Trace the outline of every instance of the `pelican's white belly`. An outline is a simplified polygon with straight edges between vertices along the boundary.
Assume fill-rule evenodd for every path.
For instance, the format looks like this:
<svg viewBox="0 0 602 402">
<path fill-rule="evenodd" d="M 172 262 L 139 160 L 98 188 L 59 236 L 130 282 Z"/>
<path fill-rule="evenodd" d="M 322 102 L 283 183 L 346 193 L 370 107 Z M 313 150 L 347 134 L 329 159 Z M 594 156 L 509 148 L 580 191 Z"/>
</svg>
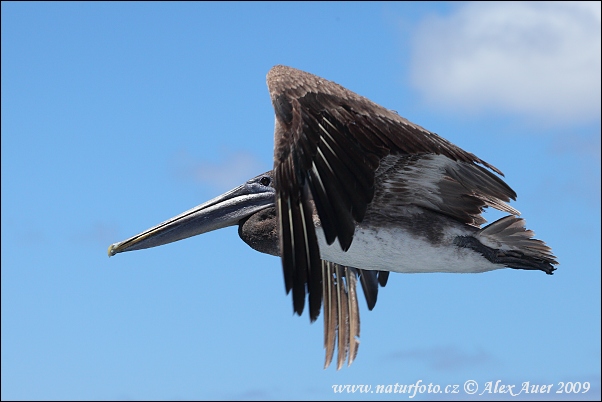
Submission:
<svg viewBox="0 0 602 402">
<path fill-rule="evenodd" d="M 452 227 L 439 244 L 434 244 L 421 237 L 417 237 L 406 230 L 397 227 L 371 228 L 364 228 L 357 226 L 351 246 L 347 252 L 342 252 L 337 239 L 332 245 L 327 246 L 322 229 L 316 230 L 322 259 L 344 265 L 362 269 L 390 271 L 404 273 L 419 273 L 438 272 L 461 273 L 476 273 L 489 271 L 506 267 L 499 264 L 494 264 L 473 250 L 459 247 L 453 244 L 453 237 L 466 234 Z"/>
</svg>

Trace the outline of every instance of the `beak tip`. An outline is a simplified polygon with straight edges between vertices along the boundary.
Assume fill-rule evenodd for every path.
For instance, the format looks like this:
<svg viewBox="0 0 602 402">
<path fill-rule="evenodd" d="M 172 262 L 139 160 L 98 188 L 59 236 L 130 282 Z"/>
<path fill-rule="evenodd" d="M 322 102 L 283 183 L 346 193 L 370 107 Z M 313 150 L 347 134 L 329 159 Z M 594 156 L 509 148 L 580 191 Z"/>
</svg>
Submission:
<svg viewBox="0 0 602 402">
<path fill-rule="evenodd" d="M 113 256 L 117 253 L 116 249 L 118 244 L 116 243 L 112 244 L 111 244 L 108 249 L 108 255 L 109 257 Z"/>
</svg>

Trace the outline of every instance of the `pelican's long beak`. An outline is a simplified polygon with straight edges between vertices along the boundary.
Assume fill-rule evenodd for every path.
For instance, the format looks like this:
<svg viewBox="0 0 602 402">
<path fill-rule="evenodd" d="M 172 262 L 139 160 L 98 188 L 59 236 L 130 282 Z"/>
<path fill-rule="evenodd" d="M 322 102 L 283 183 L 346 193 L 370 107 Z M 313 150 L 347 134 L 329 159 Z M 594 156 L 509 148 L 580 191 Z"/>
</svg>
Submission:
<svg viewBox="0 0 602 402">
<path fill-rule="evenodd" d="M 118 253 L 154 247 L 173 242 L 193 236 L 226 227 L 236 225 L 242 220 L 262 209 L 274 205 L 275 193 L 273 186 L 263 184 L 268 176 L 271 182 L 271 172 L 270 172 L 250 180 L 246 183 L 213 199 L 187 211 L 124 241 L 112 244 L 108 249 L 109 257 Z"/>
</svg>

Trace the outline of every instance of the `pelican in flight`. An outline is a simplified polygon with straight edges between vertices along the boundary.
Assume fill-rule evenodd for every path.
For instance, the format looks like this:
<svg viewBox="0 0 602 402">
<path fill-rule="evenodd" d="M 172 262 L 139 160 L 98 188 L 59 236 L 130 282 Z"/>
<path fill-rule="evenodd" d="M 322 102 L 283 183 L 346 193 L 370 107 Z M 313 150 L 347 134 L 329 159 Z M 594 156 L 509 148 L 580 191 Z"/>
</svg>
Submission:
<svg viewBox="0 0 602 402">
<path fill-rule="evenodd" d="M 275 113 L 274 168 L 219 196 L 128 239 L 109 246 L 108 255 L 158 246 L 229 226 L 238 225 L 240 237 L 255 250 L 281 257 L 286 293 L 292 292 L 293 311 L 301 316 L 307 301 L 311 323 L 316 320 L 324 306 L 324 347 L 326 351 L 325 369 L 329 365 L 337 348 L 337 369 L 354 361 L 358 350 L 360 325 L 356 287 L 359 280 L 370 311 L 376 303 L 379 286 L 386 286 L 389 272 L 410 273 L 444 272 L 455 273 L 478 273 L 504 268 L 539 270 L 551 275 L 558 263 L 548 246 L 525 227 L 525 222 L 508 202 L 517 195 L 501 178 L 502 172 L 475 155 L 389 110 L 333 82 L 294 68 L 278 65 L 268 72 L 267 83 Z M 487 206 L 510 214 L 486 226 L 481 214 Z"/>
</svg>

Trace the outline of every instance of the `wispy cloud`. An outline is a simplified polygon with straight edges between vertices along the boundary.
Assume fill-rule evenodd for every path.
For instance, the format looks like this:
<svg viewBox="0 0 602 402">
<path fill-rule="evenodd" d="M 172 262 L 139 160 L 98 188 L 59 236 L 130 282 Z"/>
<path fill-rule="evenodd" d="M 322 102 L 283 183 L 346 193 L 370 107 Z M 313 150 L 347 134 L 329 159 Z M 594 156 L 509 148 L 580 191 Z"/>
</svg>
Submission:
<svg viewBox="0 0 602 402">
<path fill-rule="evenodd" d="M 411 69 L 411 82 L 427 102 L 453 111 L 474 112 L 493 110 L 514 113 L 552 123 L 569 123 L 599 120 L 601 103 L 601 2 L 540 3 L 536 2 L 486 2 L 482 3 L 466 3 L 447 16 L 431 16 L 420 23 L 413 39 L 413 53 Z"/>
<path fill-rule="evenodd" d="M 175 175 L 182 179 L 195 181 L 195 182 L 210 186 L 220 191 L 228 190 L 267 170 L 263 163 L 252 153 L 241 151 L 228 151 L 222 150 L 218 156 L 217 161 L 202 161 L 197 158 L 187 151 L 183 150 L 173 157 L 173 170 Z"/>
<path fill-rule="evenodd" d="M 585 158 L 591 159 L 599 164 L 601 159 L 601 141 L 599 135 L 593 138 L 574 134 L 568 135 L 557 136 L 551 145 L 551 152 L 558 155 L 569 154 Z"/>
<path fill-rule="evenodd" d="M 2 233 L 3 239 L 8 239 L 13 241 L 20 246 L 25 246 L 29 247 L 33 245 L 39 246 L 51 242 L 52 239 L 48 237 L 47 233 L 42 228 L 31 222 L 23 219 L 18 219 L 14 216 L 8 214 L 2 217 L 3 231 Z"/>
<path fill-rule="evenodd" d="M 561 178 L 554 176 L 550 176 L 549 181 L 541 184 L 543 194 L 548 193 L 550 197 L 557 197 L 560 193 L 574 201 L 576 198 L 585 200 L 587 204 L 599 209 L 601 200 L 601 144 L 599 135 L 595 137 L 584 136 L 574 134 L 568 135 L 556 136 L 549 147 L 550 152 L 559 164 L 572 164 L 578 174 L 568 177 Z"/>
<path fill-rule="evenodd" d="M 233 396 L 228 396 L 227 399 L 242 400 L 267 400 L 272 398 L 272 394 L 265 389 L 249 389 L 244 391 Z"/>
<path fill-rule="evenodd" d="M 18 243 L 22 245 L 30 246 L 35 245 L 40 245 L 49 243 L 50 239 L 44 231 L 35 227 L 31 226 L 22 228 L 14 234 Z"/>
<path fill-rule="evenodd" d="M 119 238 L 119 232 L 115 226 L 97 222 L 81 230 L 73 236 L 74 241 L 92 243 L 105 247 Z"/>
<path fill-rule="evenodd" d="M 493 356 L 482 350 L 478 350 L 470 352 L 464 351 L 455 346 L 447 345 L 449 346 L 442 346 L 425 349 L 413 349 L 395 352 L 390 355 L 391 359 L 402 360 L 410 360 L 422 362 L 432 369 L 440 371 L 454 371 L 460 369 L 488 366 L 498 362 Z"/>
</svg>

